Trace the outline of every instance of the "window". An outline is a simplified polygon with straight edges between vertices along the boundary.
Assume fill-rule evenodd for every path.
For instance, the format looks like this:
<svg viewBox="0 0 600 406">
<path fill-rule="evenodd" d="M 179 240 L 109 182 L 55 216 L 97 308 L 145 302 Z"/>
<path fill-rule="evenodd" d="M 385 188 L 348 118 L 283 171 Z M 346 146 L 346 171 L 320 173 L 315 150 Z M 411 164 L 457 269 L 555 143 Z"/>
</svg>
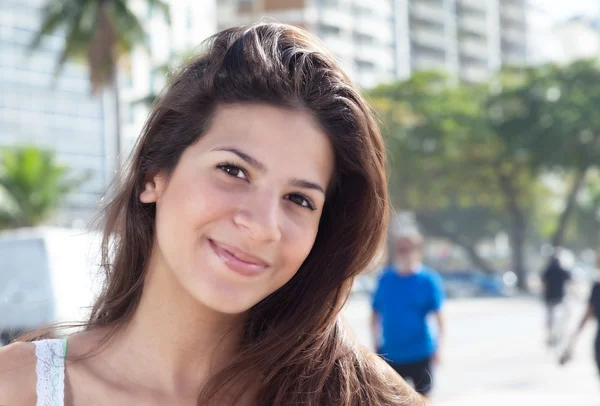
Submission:
<svg viewBox="0 0 600 406">
<path fill-rule="evenodd" d="M 375 70 L 375 65 L 373 62 L 365 60 L 358 59 L 357 58 L 355 62 L 359 69 L 365 71 Z"/>
<path fill-rule="evenodd" d="M 445 29 L 444 25 L 438 22 L 433 22 L 421 20 L 417 21 L 416 21 L 411 24 L 411 29 L 419 30 L 432 31 L 440 34 L 444 34 L 445 30 Z"/>
<path fill-rule="evenodd" d="M 368 7 L 358 6 L 360 5 L 355 5 L 354 10 L 354 14 L 357 16 L 370 16 L 374 14 L 373 9 Z"/>
<path fill-rule="evenodd" d="M 341 31 L 339 27 L 331 26 L 333 25 L 322 24 L 320 28 L 320 34 L 324 36 L 333 35 L 333 36 L 337 36 L 339 35 Z"/>
<path fill-rule="evenodd" d="M 354 35 L 354 39 L 357 44 L 362 45 L 369 45 L 373 44 L 377 42 L 375 38 L 372 36 L 365 34 L 355 32 Z"/>
<path fill-rule="evenodd" d="M 441 49 L 436 49 L 422 45 L 413 43 L 411 48 L 413 55 L 417 55 L 424 56 L 429 59 L 435 59 L 444 60 L 446 56 L 445 50 Z"/>
<path fill-rule="evenodd" d="M 254 0 L 238 0 L 238 12 L 243 13 L 249 13 L 253 11 L 254 7 Z"/>
</svg>

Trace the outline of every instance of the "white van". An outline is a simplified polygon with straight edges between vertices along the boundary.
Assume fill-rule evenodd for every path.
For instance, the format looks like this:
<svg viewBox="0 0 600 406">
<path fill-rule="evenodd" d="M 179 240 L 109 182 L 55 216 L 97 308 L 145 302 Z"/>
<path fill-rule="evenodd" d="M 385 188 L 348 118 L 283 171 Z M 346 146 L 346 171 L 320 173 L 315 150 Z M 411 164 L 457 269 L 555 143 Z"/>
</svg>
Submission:
<svg viewBox="0 0 600 406">
<path fill-rule="evenodd" d="M 57 322 L 65 321 L 69 322 L 85 320 L 94 297 L 95 288 L 97 284 L 96 276 L 98 268 L 99 234 L 81 230 L 44 227 L 11 230 L 0 232 L 0 337 L 3 343 L 22 332 L 29 331 Z"/>
</svg>

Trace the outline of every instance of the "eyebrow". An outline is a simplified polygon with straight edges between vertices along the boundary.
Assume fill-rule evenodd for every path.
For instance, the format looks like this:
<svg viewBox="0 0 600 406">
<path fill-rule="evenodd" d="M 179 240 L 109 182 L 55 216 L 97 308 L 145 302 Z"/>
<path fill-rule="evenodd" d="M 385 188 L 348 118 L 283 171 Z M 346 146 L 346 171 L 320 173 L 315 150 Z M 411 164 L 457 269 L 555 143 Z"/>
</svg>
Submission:
<svg viewBox="0 0 600 406">
<path fill-rule="evenodd" d="M 316 183 L 304 180 L 298 179 L 293 179 L 291 183 L 292 185 L 300 188 L 317 190 L 324 194 L 325 194 L 325 191 L 323 187 Z"/>
<path fill-rule="evenodd" d="M 236 155 L 247 163 L 251 166 L 263 173 L 267 171 L 266 167 L 263 163 L 249 155 L 243 152 L 236 148 L 230 147 L 219 147 L 221 148 L 216 148 L 212 151 L 223 151 L 230 152 Z M 311 189 L 319 191 L 325 195 L 325 189 L 320 185 L 316 183 L 301 179 L 293 179 L 290 183 L 294 186 L 305 189 Z"/>
<path fill-rule="evenodd" d="M 217 148 L 212 151 L 225 151 L 233 153 L 243 160 L 251 166 L 263 173 L 267 171 L 267 169 L 265 165 L 256 159 L 245 153 L 235 148 L 231 147 L 224 147 L 220 148 Z"/>
</svg>

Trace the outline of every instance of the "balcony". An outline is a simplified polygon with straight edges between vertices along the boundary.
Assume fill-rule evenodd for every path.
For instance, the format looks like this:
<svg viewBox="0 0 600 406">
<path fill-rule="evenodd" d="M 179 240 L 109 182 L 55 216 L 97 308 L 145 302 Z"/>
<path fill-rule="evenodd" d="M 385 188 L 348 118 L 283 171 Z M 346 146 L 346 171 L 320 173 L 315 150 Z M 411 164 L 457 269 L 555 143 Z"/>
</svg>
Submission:
<svg viewBox="0 0 600 406">
<path fill-rule="evenodd" d="M 517 28 L 511 27 L 506 27 L 501 30 L 501 36 L 505 41 L 513 44 L 517 44 L 521 45 L 526 43 L 526 35 L 525 31 Z"/>
<path fill-rule="evenodd" d="M 477 41 L 470 39 L 463 39 L 459 44 L 459 48 L 460 52 L 470 57 L 482 60 L 488 58 L 488 47 L 486 42 L 481 41 Z"/>
<path fill-rule="evenodd" d="M 425 46 L 430 48 L 444 50 L 446 47 L 446 38 L 444 33 L 437 31 L 433 30 L 429 30 L 422 28 L 418 28 L 411 31 L 410 35 L 412 40 L 416 43 L 420 45 Z"/>
<path fill-rule="evenodd" d="M 394 53 L 391 47 L 380 46 L 376 45 L 360 45 L 356 47 L 356 52 L 355 56 L 360 57 L 360 60 L 372 61 L 378 70 L 391 71 L 394 69 Z"/>
<path fill-rule="evenodd" d="M 353 19 L 352 15 L 349 11 L 335 8 L 331 7 L 324 7 L 319 14 L 319 20 L 323 23 L 332 26 L 338 27 L 343 30 L 350 30 L 353 26 Z"/>
<path fill-rule="evenodd" d="M 322 35 L 321 38 L 325 44 L 328 49 L 332 52 L 338 57 L 344 59 L 351 58 L 354 53 L 354 47 L 352 43 L 346 39 L 339 36 L 333 35 Z"/>
<path fill-rule="evenodd" d="M 382 71 L 378 72 L 360 72 L 360 71 L 355 74 L 355 79 L 361 88 L 365 89 L 369 89 L 374 87 L 382 83 L 386 83 L 390 82 L 394 80 L 394 76 L 392 72 L 386 72 Z"/>
<path fill-rule="evenodd" d="M 484 12 L 486 11 L 487 7 L 486 1 L 478 0 L 458 0 L 458 4 L 463 7 Z"/>
<path fill-rule="evenodd" d="M 500 13 L 503 19 L 509 20 L 521 23 L 525 23 L 525 11 L 524 7 L 516 5 L 510 4 L 504 4 L 500 6 Z"/>
<path fill-rule="evenodd" d="M 393 44 L 393 27 L 391 21 L 388 19 L 377 16 L 365 16 L 363 17 L 357 17 L 354 23 L 354 30 L 359 33 L 375 37 L 381 44 Z"/>
<path fill-rule="evenodd" d="M 488 69 L 484 66 L 470 65 L 472 66 L 465 66 L 460 69 L 460 76 L 463 81 L 468 82 L 481 82 L 485 81 L 489 79 L 490 73 Z"/>
<path fill-rule="evenodd" d="M 465 16 L 461 16 L 458 20 L 459 27 L 466 31 L 478 34 L 483 36 L 487 36 L 488 28 L 485 17 Z"/>
<path fill-rule="evenodd" d="M 410 6 L 410 12 L 412 17 L 428 21 L 440 22 L 443 23 L 445 19 L 446 13 L 441 3 L 413 2 Z"/>
<path fill-rule="evenodd" d="M 413 57 L 412 66 L 413 70 L 417 71 L 422 70 L 443 70 L 446 66 L 446 62 L 445 58 L 436 58 L 431 56 L 423 55 L 416 55 Z"/>
<path fill-rule="evenodd" d="M 366 9 L 370 9 L 374 15 L 383 16 L 388 16 L 393 14 L 393 7 L 391 1 L 381 0 L 353 0 L 352 3 L 354 6 L 358 6 Z"/>
</svg>

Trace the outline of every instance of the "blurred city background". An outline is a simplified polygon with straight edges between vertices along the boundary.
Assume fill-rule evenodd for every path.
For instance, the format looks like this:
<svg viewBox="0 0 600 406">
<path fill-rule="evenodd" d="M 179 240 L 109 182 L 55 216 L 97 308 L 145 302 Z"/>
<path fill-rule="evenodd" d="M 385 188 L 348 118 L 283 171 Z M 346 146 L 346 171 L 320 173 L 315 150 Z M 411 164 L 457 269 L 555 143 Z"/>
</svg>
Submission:
<svg viewBox="0 0 600 406">
<path fill-rule="evenodd" d="M 600 247 L 600 66 L 600 1 L 590 0 L 141 0 L 0 0 L 0 327 L 5 343 L 13 332 L 37 328 L 53 321 L 82 318 L 94 288 L 96 234 L 86 232 L 106 187 L 131 150 L 151 106 L 174 67 L 190 56 L 201 41 L 224 27 L 272 20 L 301 26 L 320 37 L 379 113 L 391 161 L 390 191 L 399 223 L 418 228 L 426 235 L 425 264 L 439 271 L 444 281 L 448 334 L 433 396 L 435 405 L 600 405 L 600 384 L 592 353 L 593 328 L 589 325 L 570 363 L 560 367 L 558 350 L 547 348 L 540 276 L 554 247 L 561 247 L 561 262 L 575 280 L 565 304 L 564 331 L 572 331 L 584 309 L 595 277 L 594 250 Z M 370 346 L 370 298 L 378 278 L 376 270 L 358 280 L 344 315 L 361 341 Z"/>
</svg>

